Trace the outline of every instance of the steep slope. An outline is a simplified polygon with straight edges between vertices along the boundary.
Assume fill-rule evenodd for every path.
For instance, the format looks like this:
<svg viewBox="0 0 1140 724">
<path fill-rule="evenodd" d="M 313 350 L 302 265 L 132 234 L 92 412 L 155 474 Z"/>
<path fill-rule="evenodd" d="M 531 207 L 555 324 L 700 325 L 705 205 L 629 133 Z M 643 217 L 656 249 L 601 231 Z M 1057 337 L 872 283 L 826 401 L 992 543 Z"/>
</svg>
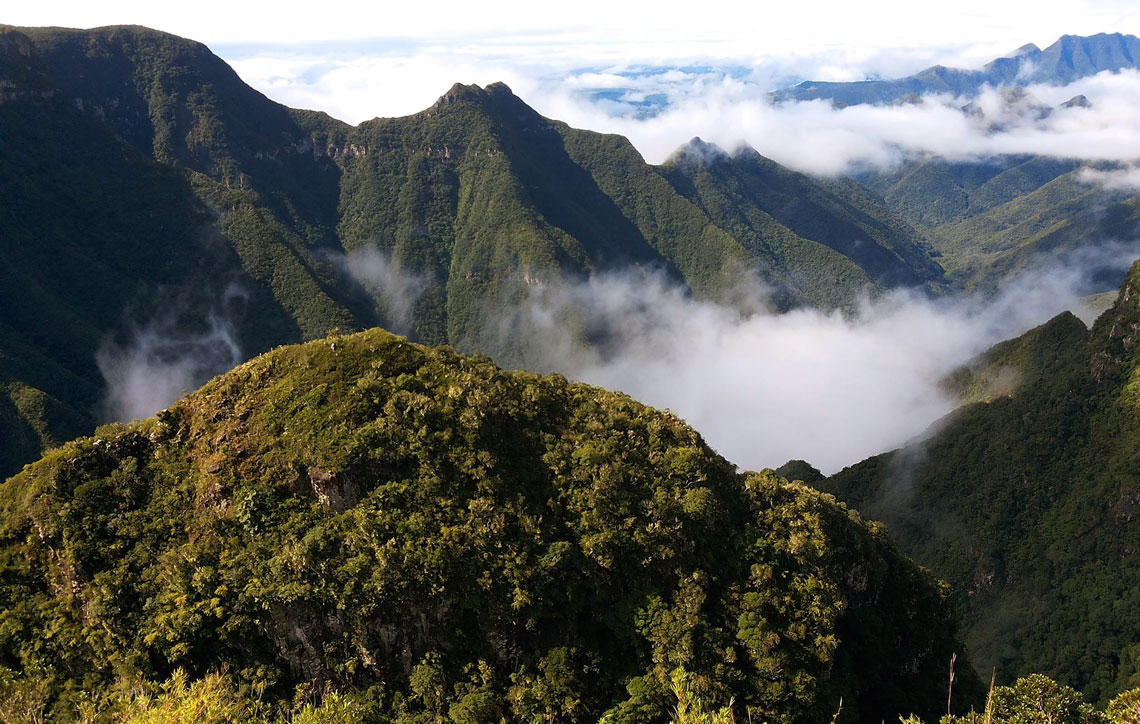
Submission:
<svg viewBox="0 0 1140 724">
<path fill-rule="evenodd" d="M 430 109 L 410 117 L 369 121 L 347 132 L 344 141 L 352 152 L 339 157 L 343 168 L 340 233 L 348 250 L 378 249 L 397 261 L 407 273 L 420 275 L 429 283 L 409 321 L 416 338 L 431 342 L 450 342 L 464 349 L 478 349 L 502 355 L 512 353 L 496 335 L 500 316 L 523 297 L 528 287 L 582 276 L 593 270 L 640 265 L 674 270 L 669 260 L 654 250 L 613 204 L 568 157 L 556 129 L 500 84 L 484 88 L 456 85 Z"/>
<path fill-rule="evenodd" d="M 783 89 L 772 94 L 776 101 L 830 100 L 841 105 L 872 104 L 889 104 L 930 93 L 947 93 L 957 96 L 974 96 L 985 86 L 1026 85 L 1037 84 L 1063 85 L 1101 72 L 1140 68 L 1140 38 L 1130 35 L 1102 33 L 1090 36 L 1064 35 L 1044 50 L 1032 44 L 1025 45 L 1006 57 L 995 59 L 979 70 L 971 70 L 934 66 L 911 76 L 897 79 L 848 82 L 805 81 L 791 88 Z"/>
<path fill-rule="evenodd" d="M 19 33 L 0 32 L 0 81 L 4 86 L 0 112 L 0 254 L 0 377 L 15 396 L 36 395 L 48 405 L 18 405 L 22 424 L 5 414 L 1 475 L 6 475 L 40 453 L 35 443 L 59 442 L 91 429 L 101 396 L 101 376 L 96 366 L 96 352 L 106 335 L 124 322 L 134 309 L 173 304 L 163 289 L 182 283 L 195 290 L 192 299 L 207 308 L 220 297 L 220 285 L 241 281 L 239 263 L 219 244 L 207 210 L 196 200 L 185 178 L 122 143 L 104 124 L 82 112 L 54 84 L 29 40 Z M 261 309 L 259 327 L 270 330 L 275 322 L 270 309 Z M 39 431 L 32 437 L 18 431 L 24 423 Z"/>
<path fill-rule="evenodd" d="M 335 233 L 339 169 L 330 159 L 314 152 L 311 135 L 297 124 L 288 110 L 244 84 L 232 70 L 202 44 L 136 26 L 77 30 L 51 28 L 22 28 L 61 96 L 108 127 L 126 144 L 166 166 L 180 170 L 198 198 L 216 217 L 216 226 L 240 257 L 242 268 L 286 310 L 295 329 L 304 337 L 318 336 L 334 326 L 351 326 L 367 308 L 339 285 L 336 271 L 320 254 L 341 249 Z M 278 335 L 266 335 L 254 349 L 283 341 Z"/>
<path fill-rule="evenodd" d="M 872 517 L 884 520 L 904 550 L 951 582 L 968 611 L 967 643 L 981 667 L 996 665 L 1003 680 L 1034 671 L 1046 673 L 1103 701 L 1119 691 L 1140 685 L 1140 668 L 1135 633 L 1140 627 L 1140 589 L 1134 572 L 1140 568 L 1140 479 L 1135 451 L 1140 447 L 1140 418 L 1136 411 L 1137 376 L 1140 372 L 1140 267 L 1137 263 L 1129 273 L 1115 305 L 1088 332 L 1070 315 L 1063 315 L 1018 340 L 1001 345 L 956 379 L 957 388 L 982 401 L 959 409 L 919 443 L 863 462 L 817 484 Z"/>
<path fill-rule="evenodd" d="M 834 307 L 850 302 L 850 288 L 913 287 L 940 281 L 942 272 L 916 233 L 904 222 L 891 214 L 876 197 L 855 183 L 847 180 L 821 181 L 793 172 L 745 147 L 731 155 L 713 145 L 695 138 L 668 161 L 663 170 L 673 187 L 736 237 L 745 241 L 753 253 L 767 261 L 765 281 L 794 291 L 796 296 L 815 306 Z"/>
<path fill-rule="evenodd" d="M 0 486 L 0 685 L 33 682 L 47 692 L 52 714 L 64 721 L 73 703 L 136 678 L 163 679 L 177 666 L 196 676 L 224 667 L 269 703 L 331 688 L 363 693 L 396 722 L 436 721 L 462 710 L 484 712 L 475 721 L 519 720 L 565 722 L 664 722 L 670 703 L 663 685 L 676 666 L 693 673 L 711 701 L 734 701 L 739 715 L 774 722 L 820 721 L 843 704 L 840 721 L 872 721 L 940 709 L 949 656 L 957 648 L 943 587 L 897 553 L 882 531 L 825 496 L 768 474 L 739 474 L 678 419 L 617 394 L 551 377 L 499 370 L 487 360 L 419 346 L 378 330 L 276 349 L 226 374 L 154 418 L 69 443 Z"/>
<path fill-rule="evenodd" d="M 533 287 L 604 270 L 636 266 L 660 269 L 704 299 L 729 300 L 738 285 L 757 278 L 786 293 L 777 300 L 777 306 L 808 302 L 831 307 L 847 305 L 866 287 L 917 286 L 940 279 L 941 272 L 900 219 L 880 217 L 873 232 L 857 231 L 841 245 L 835 239 L 882 210 L 869 195 L 840 201 L 819 182 L 777 168 L 768 172 L 797 179 L 795 190 L 778 191 L 779 183 L 757 184 L 736 194 L 738 203 L 751 207 L 789 206 L 797 195 L 828 199 L 800 215 L 813 214 L 811 229 L 800 223 L 798 242 L 812 253 L 779 257 L 770 242 L 792 235 L 787 215 L 760 227 L 732 229 L 670 183 L 668 171 L 646 164 L 627 139 L 574 129 L 541 117 L 499 83 L 486 88 L 456 85 L 430 109 L 407 118 L 377 119 L 329 138 L 351 151 L 336 157 L 343 167 L 341 235 L 348 249 L 377 248 L 428 282 L 410 328 L 420 339 L 487 351 L 512 362 L 527 358 L 505 348 L 497 333 L 503 312 Z M 811 267 L 829 252 L 828 244 L 839 249 L 829 256 L 851 273 L 837 281 Z M 805 276 L 793 287 L 787 283 L 799 271 Z"/>
</svg>

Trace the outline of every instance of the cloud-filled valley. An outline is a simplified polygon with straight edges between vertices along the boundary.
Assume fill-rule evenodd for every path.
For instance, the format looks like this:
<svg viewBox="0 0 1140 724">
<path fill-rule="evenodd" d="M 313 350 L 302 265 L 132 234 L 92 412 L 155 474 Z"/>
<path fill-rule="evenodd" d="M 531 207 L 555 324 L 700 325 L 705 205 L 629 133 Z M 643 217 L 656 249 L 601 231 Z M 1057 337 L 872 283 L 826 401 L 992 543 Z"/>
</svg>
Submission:
<svg viewBox="0 0 1140 724">
<path fill-rule="evenodd" d="M 532 337 L 539 352 L 528 363 L 534 369 L 559 371 L 574 379 L 622 391 L 650 405 L 671 409 L 699 430 L 717 451 L 744 468 L 776 467 L 791 459 L 804 459 L 827 473 L 906 443 L 956 406 L 940 384 L 945 376 L 991 346 L 1069 309 L 1091 324 L 1095 314 L 1081 298 L 1090 277 L 1109 268 L 1119 275 L 1138 254 L 1136 244 L 1115 244 L 1025 273 L 993 298 L 932 298 L 902 290 L 864 301 L 855 314 L 802 308 L 788 313 L 743 315 L 734 309 L 694 299 L 659 276 L 635 274 L 601 275 L 579 285 L 534 290 L 526 303 L 503 324 L 507 333 Z M 601 344 L 581 344 L 581 328 Z"/>
</svg>

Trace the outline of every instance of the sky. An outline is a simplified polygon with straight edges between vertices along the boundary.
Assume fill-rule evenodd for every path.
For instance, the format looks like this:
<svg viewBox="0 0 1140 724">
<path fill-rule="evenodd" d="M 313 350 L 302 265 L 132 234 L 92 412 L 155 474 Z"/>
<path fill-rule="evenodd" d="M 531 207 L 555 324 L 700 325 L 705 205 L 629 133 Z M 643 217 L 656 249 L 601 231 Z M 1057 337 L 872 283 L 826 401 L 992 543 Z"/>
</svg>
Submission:
<svg viewBox="0 0 1140 724">
<path fill-rule="evenodd" d="M 309 105 L 353 123 L 377 116 L 403 115 L 425 108 L 454 82 L 487 84 L 502 79 L 520 94 L 544 95 L 544 87 L 574 70 L 595 69 L 604 85 L 606 72 L 640 64 L 678 66 L 698 64 L 744 69 L 761 85 L 770 86 L 789 79 L 851 80 L 873 75 L 888 77 L 908 74 L 936 62 L 974 67 L 1032 41 L 1043 48 L 1062 34 L 1090 34 L 1104 31 L 1140 34 L 1140 5 L 1124 0 L 963 0 L 934 7 L 906 0 L 746 3 L 706 0 L 696 4 L 666 0 L 650 3 L 579 0 L 573 3 L 497 2 L 302 2 L 247 3 L 200 0 L 189 13 L 184 5 L 124 0 L 93 2 L 10 3 L 1 18 L 10 24 L 85 27 L 112 24 L 140 24 L 202 41 L 233 65 L 248 82 L 274 98 L 291 105 Z M 689 77 L 681 81 L 710 83 L 709 77 Z"/>
<path fill-rule="evenodd" d="M 189 14 L 184 6 L 128 0 L 88 3 L 49 1 L 11 4 L 0 19 L 10 24 L 88 27 L 110 24 L 141 24 L 204 42 L 254 88 L 291 107 L 321 110 L 352 125 L 372 118 L 412 114 L 429 106 L 455 82 L 485 84 L 501 81 L 542 114 L 581 128 L 626 135 L 650 163 L 660 163 L 694 135 L 731 149 L 744 143 L 798 171 L 827 175 L 866 165 L 889 165 L 916 154 L 968 158 L 1006 152 L 1028 152 L 1130 162 L 1140 144 L 1140 120 L 1132 118 L 1130 102 L 1140 98 L 1140 74 L 1108 88 L 1113 79 L 1090 79 L 1076 89 L 1038 89 L 1042 102 L 1053 106 L 1097 83 L 1112 94 L 1114 108 L 1095 102 L 1093 112 L 1036 121 L 1001 117 L 1002 132 L 958 116 L 956 99 L 932 99 L 920 107 L 834 110 L 824 103 L 790 104 L 777 110 L 766 101 L 769 91 L 803 80 L 854 80 L 908 75 L 936 63 L 974 68 L 1030 42 L 1044 48 L 1063 34 L 1140 33 L 1140 4 L 1119 0 L 964 0 L 931 8 L 908 1 L 739 3 L 726 1 L 631 3 L 591 0 L 563 3 L 508 2 L 352 3 L 342 1 L 253 3 L 200 0 Z M 1130 168 L 1122 183 L 1140 181 Z M 656 110 L 647 118 L 644 103 Z"/>
</svg>

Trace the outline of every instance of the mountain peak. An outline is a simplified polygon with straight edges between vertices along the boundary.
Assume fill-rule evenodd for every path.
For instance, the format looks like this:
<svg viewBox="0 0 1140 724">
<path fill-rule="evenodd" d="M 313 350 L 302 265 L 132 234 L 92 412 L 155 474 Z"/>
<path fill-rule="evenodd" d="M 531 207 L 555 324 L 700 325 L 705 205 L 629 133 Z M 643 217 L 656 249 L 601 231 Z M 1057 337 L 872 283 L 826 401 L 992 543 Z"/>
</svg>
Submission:
<svg viewBox="0 0 1140 724">
<path fill-rule="evenodd" d="M 474 84 L 467 85 L 457 82 L 436 101 L 433 107 L 439 107 L 461 103 L 484 103 L 490 100 L 501 101 L 511 99 L 522 102 L 504 82 L 494 82 L 484 87 Z"/>
<path fill-rule="evenodd" d="M 451 105 L 464 102 L 478 102 L 486 95 L 484 89 L 475 84 L 467 85 L 457 82 L 451 86 L 449 90 L 439 97 L 434 105 L 436 107 Z"/>
<path fill-rule="evenodd" d="M 729 157 L 729 153 L 719 146 L 704 140 L 698 136 L 695 136 L 682 146 L 669 158 L 668 163 L 688 162 L 703 165 Z"/>
</svg>

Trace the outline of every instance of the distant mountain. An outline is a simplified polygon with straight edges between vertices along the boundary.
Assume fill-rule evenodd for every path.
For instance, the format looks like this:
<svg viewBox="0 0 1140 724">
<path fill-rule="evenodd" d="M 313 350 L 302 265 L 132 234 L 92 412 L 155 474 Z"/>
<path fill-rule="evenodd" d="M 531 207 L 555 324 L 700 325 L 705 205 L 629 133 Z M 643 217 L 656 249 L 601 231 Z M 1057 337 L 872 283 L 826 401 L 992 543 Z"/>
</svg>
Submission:
<svg viewBox="0 0 1140 724">
<path fill-rule="evenodd" d="M 1069 313 L 995 348 L 947 380 L 948 389 L 969 403 L 932 428 L 926 437 L 897 451 L 877 456 L 813 484 L 886 524 L 904 551 L 952 583 L 967 613 L 966 643 L 981 671 L 997 665 L 999 680 L 1033 672 L 1046 673 L 1102 701 L 1140 684 L 1136 631 L 1140 629 L 1140 584 L 1134 572 L 1140 569 L 1140 419 L 1136 381 L 1140 376 L 1140 262 L 1132 268 L 1112 308 L 1089 330 Z"/>
<path fill-rule="evenodd" d="M 178 667 L 192 679 L 221 671 L 233 677 L 241 696 L 282 710 L 337 691 L 366 703 L 371 720 L 397 723 L 502 721 L 667 723 L 678 701 L 668 689 L 675 669 L 690 672 L 703 698 L 734 709 L 737 722 L 870 722 L 946 712 L 945 683 L 952 653 L 958 652 L 957 709 L 978 704 L 979 687 L 962 657 L 944 587 L 898 552 L 881 529 L 815 491 L 765 473 L 740 473 L 675 416 L 647 408 L 623 395 L 551 377 L 499 370 L 488 360 L 414 345 L 379 329 L 274 350 L 222 376 L 157 417 L 69 443 L 0 486 L 0 697 L 20 698 L 29 720 L 71 720 L 78 703 L 105 712 L 115 694 L 165 679 Z"/>
<path fill-rule="evenodd" d="M 621 268 L 660 270 L 700 298 L 729 301 L 740 280 L 758 280 L 771 289 L 774 306 L 848 306 L 867 287 L 938 285 L 942 274 L 914 230 L 870 195 L 792 173 L 749 153 L 731 162 L 743 169 L 734 175 L 698 172 L 692 165 L 650 166 L 625 138 L 576 130 L 541 117 L 503 85 L 454 87 L 421 114 L 349 126 L 318 112 L 289 110 L 246 86 L 228 66 L 200 44 L 138 27 L 0 29 L 0 308 L 0 418 L 12 443 L 0 452 L 0 475 L 12 472 L 34 452 L 92 428 L 107 387 L 96 357 L 108 347 L 138 352 L 142 364 L 187 365 L 190 387 L 253 353 L 339 330 L 386 326 L 425 342 L 484 352 L 509 365 L 525 364 L 527 340 L 503 330 L 503 316 L 534 289 Z M 222 336 L 231 347 L 221 360 L 197 360 L 195 342 Z M 787 194 L 767 198 L 785 181 L 794 184 L 803 204 Z M 136 350 L 130 345 L 158 339 L 157 347 Z"/>
<path fill-rule="evenodd" d="M 1063 85 L 1101 72 L 1140 68 L 1140 38 L 1130 35 L 1100 33 L 1092 36 L 1065 35 L 1043 50 L 1032 44 L 1025 45 L 1010 55 L 990 61 L 980 71 L 934 66 L 906 78 L 849 82 L 805 81 L 793 87 L 776 91 L 772 96 L 777 102 L 825 99 L 844 106 L 862 104 L 888 104 L 931 93 L 948 93 L 952 95 L 969 97 L 977 94 L 983 86 L 1025 85 L 1036 84 Z"/>
<path fill-rule="evenodd" d="M 1033 265 L 1069 257 L 1071 265 L 1089 269 L 1087 295 L 1117 288 L 1131 259 L 1122 260 L 1121 254 L 1112 252 L 1120 243 L 1134 243 L 1140 236 L 1140 198 L 1134 191 L 1105 189 L 1085 179 L 1087 164 L 1078 161 L 1037 156 L 999 156 L 975 162 L 954 162 L 937 159 L 922 159 L 905 162 L 895 169 L 863 172 L 854 178 L 883 197 L 888 207 L 916 228 L 936 251 L 952 288 L 990 292 Z"/>
</svg>

